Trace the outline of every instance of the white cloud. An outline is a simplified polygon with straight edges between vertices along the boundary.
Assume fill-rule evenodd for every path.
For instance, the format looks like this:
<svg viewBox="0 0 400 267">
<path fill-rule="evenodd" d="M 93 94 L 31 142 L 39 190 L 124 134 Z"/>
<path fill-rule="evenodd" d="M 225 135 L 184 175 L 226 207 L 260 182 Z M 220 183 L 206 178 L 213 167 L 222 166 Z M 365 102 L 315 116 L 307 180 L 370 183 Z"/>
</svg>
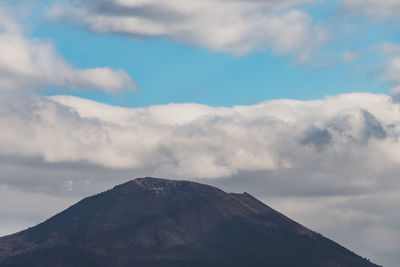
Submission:
<svg viewBox="0 0 400 267">
<path fill-rule="evenodd" d="M 310 51 L 326 38 L 326 33 L 320 28 L 314 25 L 310 16 L 304 12 L 294 9 L 300 5 L 314 0 L 257 1 L 229 0 L 210 0 L 196 1 L 164 0 L 136 1 L 106 0 L 98 1 L 82 0 L 69 5 L 61 4 L 53 6 L 49 13 L 51 17 L 85 25 L 91 30 L 98 33 L 118 33 L 136 36 L 157 37 L 165 37 L 177 41 L 193 44 L 211 49 L 240 55 L 261 49 L 270 48 L 275 52 L 281 54 L 295 53 L 300 59 L 306 59 Z"/>
<path fill-rule="evenodd" d="M 195 104 L 174 104 L 130 109 L 106 105 L 70 96 L 60 96 L 30 99 L 18 113 L 11 112 L 17 109 L 13 104 L 3 103 L 0 120 L 5 127 L 1 131 L 1 149 L 4 153 L 27 156 L 42 156 L 47 162 L 83 161 L 115 168 L 125 168 L 148 167 L 163 175 L 175 175 L 181 177 L 220 177 L 229 176 L 241 171 L 269 170 L 294 168 L 301 162 L 317 155 L 331 160 L 340 155 L 348 157 L 358 149 L 366 153 L 370 149 L 380 153 L 378 157 L 372 155 L 362 159 L 364 164 L 379 159 L 396 163 L 400 162 L 400 158 L 395 149 L 386 152 L 387 146 L 397 147 L 397 128 L 388 125 L 397 125 L 398 112 L 396 104 L 391 103 L 390 97 L 384 95 L 350 94 L 317 101 L 305 102 L 289 100 L 271 101 L 252 106 L 239 106 L 232 108 L 216 108 Z M 289 153 L 292 149 L 298 153 Z M 356 157 L 352 160 L 362 160 Z"/>
<path fill-rule="evenodd" d="M 40 39 L 26 37 L 21 28 L 13 19 L 8 16 L 6 10 L 0 8 L 0 89 L 6 89 L 10 90 L 19 89 L 24 89 L 29 90 L 46 86 L 57 86 L 69 89 L 83 88 L 90 89 L 99 89 L 107 91 L 114 91 L 128 89 L 135 89 L 136 85 L 130 76 L 123 70 L 113 70 L 107 67 L 88 69 L 81 69 L 75 68 L 60 56 L 51 42 Z"/>
</svg>

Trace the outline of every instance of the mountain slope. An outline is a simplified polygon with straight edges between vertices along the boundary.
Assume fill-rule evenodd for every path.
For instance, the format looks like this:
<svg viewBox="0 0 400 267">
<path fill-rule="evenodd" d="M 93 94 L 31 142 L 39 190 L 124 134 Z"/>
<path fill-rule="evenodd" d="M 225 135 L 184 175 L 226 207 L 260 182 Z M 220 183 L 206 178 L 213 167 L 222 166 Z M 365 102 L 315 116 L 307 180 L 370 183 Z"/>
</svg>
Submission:
<svg viewBox="0 0 400 267">
<path fill-rule="evenodd" d="M 138 178 L 103 193 L 86 198 L 57 215 L 34 227 L 12 235 L 0 238 L 0 266 L 161 266 L 276 266 L 339 267 L 376 266 L 330 240 L 305 228 L 262 203 L 247 193 L 241 194 L 226 193 L 211 186 L 185 181 L 175 181 L 152 178 Z"/>
</svg>

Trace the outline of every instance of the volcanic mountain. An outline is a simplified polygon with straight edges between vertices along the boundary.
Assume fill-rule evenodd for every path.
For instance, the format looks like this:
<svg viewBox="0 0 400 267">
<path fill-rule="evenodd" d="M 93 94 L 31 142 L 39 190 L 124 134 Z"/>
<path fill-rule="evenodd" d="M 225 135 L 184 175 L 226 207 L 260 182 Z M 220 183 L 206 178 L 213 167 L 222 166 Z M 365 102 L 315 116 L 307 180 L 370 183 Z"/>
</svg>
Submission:
<svg viewBox="0 0 400 267">
<path fill-rule="evenodd" d="M 84 199 L 71 207 L 38 225 L 18 233 L 0 238 L 0 266 L 39 266 L 43 267 L 58 266 L 68 267 L 83 266 L 131 266 L 146 267 L 155 266 L 166 267 L 231 266 L 340 267 L 377 266 L 321 235 L 311 231 L 274 210 L 246 193 L 240 194 L 228 193 L 211 186 L 185 181 L 177 181 L 153 178 L 138 178 L 107 191 Z"/>
</svg>

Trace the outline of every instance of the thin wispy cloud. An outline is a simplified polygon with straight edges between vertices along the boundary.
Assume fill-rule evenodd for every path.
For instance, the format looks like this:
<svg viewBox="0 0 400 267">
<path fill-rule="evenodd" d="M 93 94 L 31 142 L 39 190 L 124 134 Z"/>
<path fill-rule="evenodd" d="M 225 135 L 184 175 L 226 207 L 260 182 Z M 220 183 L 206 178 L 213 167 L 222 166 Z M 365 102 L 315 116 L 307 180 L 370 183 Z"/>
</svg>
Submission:
<svg viewBox="0 0 400 267">
<path fill-rule="evenodd" d="M 399 95 L 400 91 L 400 45 L 396 45 L 391 43 L 386 43 L 382 45 L 381 44 L 380 48 L 382 51 L 383 55 L 385 59 L 385 65 L 383 69 L 384 71 L 384 78 L 388 81 L 390 82 L 391 87 L 391 91 L 395 96 L 395 97 Z"/>
<path fill-rule="evenodd" d="M 396 0 L 345 0 L 343 4 L 343 8 L 345 11 L 357 16 L 361 15 L 362 16 L 366 16 L 370 18 L 379 19 L 396 19 L 396 20 L 400 19 L 400 2 Z"/>
</svg>

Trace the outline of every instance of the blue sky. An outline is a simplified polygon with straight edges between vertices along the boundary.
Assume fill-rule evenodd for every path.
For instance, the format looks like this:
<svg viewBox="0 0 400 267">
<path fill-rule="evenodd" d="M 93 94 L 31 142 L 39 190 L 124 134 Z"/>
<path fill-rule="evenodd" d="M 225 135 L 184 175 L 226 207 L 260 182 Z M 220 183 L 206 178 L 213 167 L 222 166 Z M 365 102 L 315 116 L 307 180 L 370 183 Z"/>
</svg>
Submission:
<svg viewBox="0 0 400 267">
<path fill-rule="evenodd" d="M 140 87 L 139 91 L 125 91 L 111 94 L 82 88 L 78 91 L 70 91 L 65 88 L 53 88 L 42 92 L 47 95 L 66 93 L 116 105 L 137 107 L 157 104 L 193 102 L 216 106 L 248 105 L 272 99 L 286 98 L 303 100 L 318 99 L 326 96 L 352 92 L 368 92 L 389 94 L 389 87 L 376 72 L 382 62 L 375 51 L 370 51 L 371 47 L 387 42 L 397 42 L 399 37 L 395 34 L 397 29 L 392 22 L 371 22 L 365 18 L 347 19 L 337 14 L 340 5 L 327 1 L 316 6 L 308 5 L 304 8 L 316 23 L 329 27 L 329 31 L 338 36 L 333 36 L 314 52 L 313 59 L 307 62 L 297 63 L 294 55 L 278 55 L 266 47 L 261 50 L 241 55 L 215 51 L 158 37 L 154 38 L 113 34 L 97 34 L 80 27 L 48 19 L 45 15 L 32 17 L 33 25 L 30 31 L 31 36 L 51 40 L 61 55 L 75 66 L 81 68 L 89 68 L 99 66 L 106 66 L 116 69 L 124 69 L 131 75 Z M 365 53 L 359 58 L 351 62 L 344 62 L 341 57 L 346 51 Z M 333 27 L 329 25 L 338 23 Z"/>
</svg>

